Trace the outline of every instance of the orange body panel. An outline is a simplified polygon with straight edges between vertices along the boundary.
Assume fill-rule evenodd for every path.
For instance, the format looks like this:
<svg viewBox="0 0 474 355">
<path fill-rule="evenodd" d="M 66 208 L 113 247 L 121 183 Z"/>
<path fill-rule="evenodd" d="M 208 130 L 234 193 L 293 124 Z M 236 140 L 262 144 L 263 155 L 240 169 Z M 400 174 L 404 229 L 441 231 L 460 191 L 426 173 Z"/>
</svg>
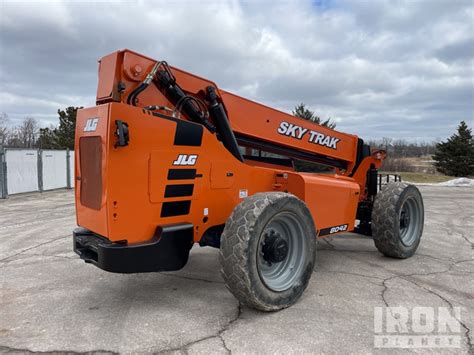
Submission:
<svg viewBox="0 0 474 355">
<path fill-rule="evenodd" d="M 358 203 L 365 197 L 366 171 L 371 166 L 379 167 L 382 158 L 377 156 L 366 157 L 359 165 L 365 167 L 352 177 L 348 177 L 356 164 L 358 137 L 325 128 L 226 92 L 217 90 L 226 109 L 232 129 L 235 133 L 294 148 L 310 153 L 315 153 L 347 163 L 347 169 L 338 170 L 338 174 L 324 175 L 294 172 L 293 168 L 249 160 L 242 162 L 235 158 L 212 133 L 199 124 L 188 121 L 186 117 L 176 118 L 152 113 L 142 108 L 147 105 L 163 105 L 173 109 L 173 105 L 153 84 L 141 93 L 136 107 L 124 103 L 129 93 L 137 87 L 154 65 L 154 60 L 127 50 L 113 53 L 103 58 L 100 63 L 97 107 L 78 110 L 76 129 L 76 207 L 78 224 L 113 241 L 126 241 L 131 244 L 146 242 L 152 238 L 157 227 L 177 223 L 192 223 L 194 227 L 194 240 L 198 242 L 208 228 L 224 224 L 232 211 L 244 198 L 258 192 L 283 191 L 294 194 L 307 203 L 318 231 L 347 224 L 347 230 L 353 230 Z M 186 93 L 201 97 L 207 85 L 217 87 L 214 83 L 172 67 L 176 80 Z M 82 164 L 101 164 L 100 196 L 85 190 L 82 185 L 90 183 L 94 176 L 83 176 Z M 81 138 L 100 137 L 101 157 L 81 156 Z M 116 120 L 126 121 L 130 132 L 129 146 L 117 147 Z M 311 131 L 337 139 L 337 149 L 311 142 Z M 279 133 L 282 122 L 300 126 L 301 139 Z M 171 178 L 170 174 L 182 170 L 195 171 L 195 177 L 182 179 Z M 87 198 L 99 198 L 99 208 L 92 208 Z M 167 215 L 167 207 L 173 208 L 174 215 Z"/>
<path fill-rule="evenodd" d="M 101 235 L 108 235 L 108 228 L 107 207 L 105 202 L 107 201 L 107 188 L 106 181 L 103 173 L 102 178 L 102 184 L 103 188 L 100 196 L 101 204 L 100 210 L 92 209 L 84 206 L 81 201 L 82 190 L 81 163 L 81 159 L 89 159 L 89 157 L 83 157 L 79 154 L 75 154 L 75 179 L 76 213 L 78 225 L 85 226 Z M 101 167 L 103 172 L 107 172 L 107 146 L 109 134 L 108 128 L 109 105 L 105 105 L 79 110 L 77 114 L 76 135 L 75 148 L 75 152 L 80 152 L 79 142 L 82 137 L 97 136 L 101 137 L 102 153 L 101 159 L 102 165 Z M 77 128 L 83 128 L 87 120 L 94 117 L 99 118 L 97 128 L 95 132 L 85 132 Z"/>
</svg>

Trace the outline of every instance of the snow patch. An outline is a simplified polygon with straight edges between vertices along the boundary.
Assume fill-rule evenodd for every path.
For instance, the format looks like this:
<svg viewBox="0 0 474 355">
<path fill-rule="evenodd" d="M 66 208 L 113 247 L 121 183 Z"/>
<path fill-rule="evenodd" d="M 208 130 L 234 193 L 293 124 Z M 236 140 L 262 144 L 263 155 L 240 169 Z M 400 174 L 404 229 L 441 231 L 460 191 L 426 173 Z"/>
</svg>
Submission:
<svg viewBox="0 0 474 355">
<path fill-rule="evenodd" d="M 432 186 L 453 187 L 474 187 L 474 179 L 464 178 L 456 178 L 458 179 L 453 179 L 445 182 L 437 183 L 415 183 L 407 181 L 405 182 L 409 183 L 422 186 Z"/>
<path fill-rule="evenodd" d="M 474 179 L 464 178 L 456 178 L 458 179 L 453 179 L 448 181 L 437 184 L 439 186 L 453 186 L 457 187 L 462 186 L 474 186 Z"/>
</svg>

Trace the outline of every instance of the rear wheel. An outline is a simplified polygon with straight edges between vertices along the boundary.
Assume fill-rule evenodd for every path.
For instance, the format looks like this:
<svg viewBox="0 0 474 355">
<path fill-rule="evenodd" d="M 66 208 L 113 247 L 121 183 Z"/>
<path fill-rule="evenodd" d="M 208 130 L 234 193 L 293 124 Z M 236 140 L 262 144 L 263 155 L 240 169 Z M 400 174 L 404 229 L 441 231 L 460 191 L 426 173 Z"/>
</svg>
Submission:
<svg viewBox="0 0 474 355">
<path fill-rule="evenodd" d="M 221 238 L 221 247 L 220 258 L 222 269 L 222 275 L 228 288 L 241 303 L 260 310 L 271 311 L 288 307 L 297 301 L 307 286 L 314 267 L 316 244 L 316 231 L 309 210 L 303 202 L 291 194 L 276 192 L 269 193 L 259 193 L 247 198 L 235 208 L 228 220 Z"/>
<path fill-rule="evenodd" d="M 423 200 L 421 194 L 416 186 L 399 182 L 397 183 L 391 183 L 386 186 L 377 194 L 372 211 L 372 234 L 375 245 L 380 252 L 387 256 L 398 258 L 407 258 L 413 255 L 418 247 L 422 236 L 424 221 L 424 211 Z"/>
</svg>

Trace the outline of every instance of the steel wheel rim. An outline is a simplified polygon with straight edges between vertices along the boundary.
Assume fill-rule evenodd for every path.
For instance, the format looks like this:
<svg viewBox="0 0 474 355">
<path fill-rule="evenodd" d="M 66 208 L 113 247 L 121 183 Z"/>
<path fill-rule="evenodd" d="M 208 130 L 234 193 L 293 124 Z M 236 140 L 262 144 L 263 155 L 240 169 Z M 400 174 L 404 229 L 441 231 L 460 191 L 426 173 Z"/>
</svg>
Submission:
<svg viewBox="0 0 474 355">
<path fill-rule="evenodd" d="M 270 289 L 277 292 L 282 292 L 292 287 L 299 278 L 303 272 L 303 268 L 306 262 L 306 247 L 307 249 L 302 221 L 298 216 L 290 212 L 281 212 L 277 214 L 268 222 L 260 236 L 257 257 L 257 266 L 259 275 L 264 284 Z M 272 230 L 277 231 L 286 242 L 288 246 L 288 252 L 286 257 L 283 261 L 270 263 L 264 258 L 264 254 L 262 250 L 265 244 L 265 235 Z"/>
<path fill-rule="evenodd" d="M 414 198 L 410 197 L 405 200 L 400 209 L 399 219 L 400 237 L 403 244 L 408 247 L 410 246 L 417 240 L 421 224 L 421 208 L 418 201 Z"/>
</svg>

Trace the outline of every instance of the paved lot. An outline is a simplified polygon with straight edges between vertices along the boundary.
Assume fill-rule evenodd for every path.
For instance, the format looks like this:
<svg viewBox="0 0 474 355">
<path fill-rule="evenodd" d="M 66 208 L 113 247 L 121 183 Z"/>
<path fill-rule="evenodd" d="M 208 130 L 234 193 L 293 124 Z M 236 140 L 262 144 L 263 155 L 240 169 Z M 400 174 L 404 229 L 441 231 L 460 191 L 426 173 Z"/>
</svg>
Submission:
<svg viewBox="0 0 474 355">
<path fill-rule="evenodd" d="M 309 287 L 300 301 L 294 307 L 275 313 L 268 314 L 241 307 L 224 286 L 218 272 L 217 249 L 194 247 L 188 266 L 179 272 L 130 275 L 109 274 L 82 262 L 72 251 L 71 232 L 75 225 L 72 191 L 62 191 L 13 197 L 0 201 L 0 352 L 55 351 L 87 352 L 92 351 L 133 353 L 140 352 L 176 352 L 203 353 L 231 351 L 237 353 L 261 352 L 268 353 L 314 352 L 335 353 L 392 353 L 396 350 L 374 349 L 374 307 L 397 306 L 461 307 L 461 348 L 450 350 L 456 353 L 472 353 L 474 338 L 474 232 L 474 188 L 421 187 L 425 201 L 426 215 L 425 233 L 417 255 L 405 261 L 389 259 L 378 253 L 370 239 L 349 234 L 320 242 L 316 268 Z M 417 349 L 419 353 L 432 352 L 447 353 L 447 349 Z"/>
</svg>

